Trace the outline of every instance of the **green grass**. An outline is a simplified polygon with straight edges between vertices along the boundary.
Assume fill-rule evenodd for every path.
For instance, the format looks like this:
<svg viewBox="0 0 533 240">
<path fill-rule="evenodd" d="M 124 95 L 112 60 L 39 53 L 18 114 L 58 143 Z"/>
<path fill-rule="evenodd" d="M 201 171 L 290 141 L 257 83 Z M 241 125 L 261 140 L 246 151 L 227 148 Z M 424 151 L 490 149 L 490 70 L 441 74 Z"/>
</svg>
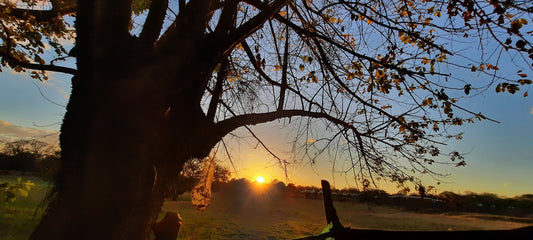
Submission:
<svg viewBox="0 0 533 240">
<path fill-rule="evenodd" d="M 323 201 L 297 198 L 270 199 L 266 197 L 247 197 L 237 200 L 226 197 L 215 195 L 212 200 L 212 205 L 204 212 L 197 212 L 189 201 L 182 201 L 166 202 L 163 207 L 163 211 L 171 211 L 180 213 L 183 222 L 178 239 L 261 239 L 291 239 L 318 234 L 326 225 Z M 527 226 L 528 222 L 511 221 L 514 220 L 482 214 L 470 215 L 425 214 L 410 212 L 406 212 L 396 208 L 377 206 L 369 206 L 363 203 L 341 202 L 334 202 L 341 222 L 354 228 L 390 230 L 442 231 L 451 230 L 474 230 L 509 229 Z M 533 220 L 529 219 L 529 225 Z"/>
<path fill-rule="evenodd" d="M 235 240 L 244 239 L 272 240 L 277 239 L 292 239 L 320 233 L 326 224 L 322 201 L 309 199 L 274 197 L 267 195 L 254 195 L 243 197 L 231 197 L 215 194 L 211 200 L 211 204 L 205 212 L 199 212 L 193 207 L 190 201 L 190 195 L 184 194 L 175 201 L 168 201 L 164 203 L 162 216 L 167 211 L 177 212 L 181 215 L 183 222 L 178 239 L 190 240 L 229 239 Z M 520 218 L 481 214 L 460 213 L 454 214 L 425 214 L 410 212 L 406 212 L 396 208 L 370 205 L 354 202 L 334 202 L 337 211 L 342 223 L 355 228 L 360 228 L 390 230 L 446 230 L 450 229 L 458 230 L 507 229 L 521 227 L 533 223 L 533 219 L 527 218 Z M 43 208 L 35 214 L 35 209 L 39 206 L 47 192 L 49 187 L 49 183 L 36 179 L 28 179 L 35 183 L 27 197 L 19 197 L 13 202 L 6 205 L 0 206 L 0 240 L 10 240 L 27 239 L 39 221 Z M 16 181 L 16 177 L 0 176 L 0 182 L 11 181 Z"/>
<path fill-rule="evenodd" d="M 27 197 L 17 196 L 14 202 L 0 203 L 0 240 L 17 240 L 28 239 L 33 229 L 35 228 L 39 221 L 44 208 L 41 204 L 49 190 L 50 184 L 37 178 L 25 176 L 20 176 L 21 180 L 29 180 L 35 184 L 30 190 Z M 16 182 L 18 177 L 18 176 L 10 176 L 0 175 L 0 183 L 7 182 Z"/>
</svg>

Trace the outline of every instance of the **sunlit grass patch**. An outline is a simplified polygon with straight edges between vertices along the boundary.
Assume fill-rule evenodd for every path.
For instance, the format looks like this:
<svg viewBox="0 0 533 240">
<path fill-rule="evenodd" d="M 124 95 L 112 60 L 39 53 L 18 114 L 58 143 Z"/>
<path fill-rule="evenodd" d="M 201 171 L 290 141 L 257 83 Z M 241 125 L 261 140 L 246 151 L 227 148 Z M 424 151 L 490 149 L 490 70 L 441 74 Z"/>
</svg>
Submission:
<svg viewBox="0 0 533 240">
<path fill-rule="evenodd" d="M 0 175 L 0 183 L 5 182 L 16 182 L 19 177 L 24 180 L 30 180 L 34 185 L 28 192 L 28 196 L 19 196 L 12 202 L 2 203 L 0 206 L 0 240 L 9 240 L 28 239 L 33 230 L 37 225 L 46 206 L 43 205 L 43 201 L 51 186 L 49 182 L 43 181 L 34 177 L 22 176 Z"/>
</svg>

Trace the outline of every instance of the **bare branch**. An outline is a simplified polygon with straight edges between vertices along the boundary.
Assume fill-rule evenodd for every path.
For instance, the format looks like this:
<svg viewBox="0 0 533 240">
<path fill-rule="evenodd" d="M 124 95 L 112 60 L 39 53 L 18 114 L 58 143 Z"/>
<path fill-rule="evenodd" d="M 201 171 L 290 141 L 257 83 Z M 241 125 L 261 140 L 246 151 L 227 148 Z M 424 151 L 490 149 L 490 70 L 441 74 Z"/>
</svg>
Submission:
<svg viewBox="0 0 533 240">
<path fill-rule="evenodd" d="M 349 2 L 343 1 L 345 0 L 340 0 L 341 3 L 346 6 L 353 11 L 358 13 L 366 18 L 371 20 L 380 26 L 404 33 L 417 39 L 440 51 L 450 55 L 454 55 L 451 52 L 441 46 L 439 46 L 432 42 L 422 37 L 418 34 L 413 33 L 413 32 L 398 28 L 391 24 L 386 24 L 360 11 L 351 4 L 355 4 L 356 3 Z M 387 17 L 381 16 L 382 17 L 386 19 L 388 19 Z"/>
<path fill-rule="evenodd" d="M 380 108 L 374 105 L 369 103 L 363 99 L 354 92 L 343 82 L 339 78 L 339 77 L 334 74 L 333 75 L 334 79 L 336 80 L 339 85 L 353 96 L 360 102 L 364 105 L 371 108 L 376 110 L 387 117 L 408 129 L 412 132 L 420 135 L 420 136 L 424 135 L 418 130 L 414 129 L 408 125 L 404 122 L 403 122 L 397 117 L 393 116 L 387 112 Z M 320 43 L 317 39 L 313 39 L 315 44 L 317 47 L 324 63 L 325 65 L 331 73 L 334 73 L 334 71 Z"/>
<path fill-rule="evenodd" d="M 226 77 L 229 63 L 227 59 L 228 58 L 224 59 L 220 65 L 220 68 L 217 74 L 217 81 L 215 85 L 215 88 L 211 95 L 211 100 L 208 109 L 207 114 L 207 118 L 212 121 L 214 120 L 215 115 L 217 106 L 220 100 L 221 94 L 222 94 L 223 84 L 226 79 Z"/>
<path fill-rule="evenodd" d="M 223 9 L 219 20 L 216 27 L 215 26 L 214 34 L 221 37 L 226 37 L 229 32 L 230 31 L 234 29 L 235 25 L 235 19 L 237 14 L 237 10 L 238 0 L 226 0 L 223 4 Z"/>
<path fill-rule="evenodd" d="M 152 0 L 150 6 L 149 12 L 139 37 L 142 45 L 148 47 L 152 47 L 155 42 L 159 36 L 164 21 L 166 10 L 168 6 L 168 0 Z"/>
<path fill-rule="evenodd" d="M 279 12 L 279 10 L 290 0 L 276 0 L 268 5 L 264 6 L 261 10 L 261 12 L 246 22 L 239 26 L 236 30 L 231 32 L 225 40 L 226 44 L 222 46 L 221 50 L 222 56 L 227 56 L 235 46 L 243 41 L 247 37 L 261 27 L 263 23 Z"/>
<path fill-rule="evenodd" d="M 186 4 L 183 2 L 181 3 L 178 15 L 174 21 L 163 34 L 157 44 L 162 49 L 167 49 L 172 48 L 181 35 L 185 34 L 190 37 L 198 39 L 204 37 L 206 25 L 208 24 L 208 20 L 211 16 L 209 13 L 213 11 L 212 0 L 198 0 L 194 1 L 190 1 Z"/>
<path fill-rule="evenodd" d="M 278 162 L 284 170 L 285 176 L 287 180 L 288 178 L 288 174 L 286 166 L 286 161 L 282 159 L 276 154 L 272 151 L 270 149 L 252 130 L 250 127 L 246 126 L 244 126 L 248 131 L 268 153 L 272 156 L 278 160 Z"/>
<path fill-rule="evenodd" d="M 329 121 L 344 128 L 349 129 L 357 133 L 357 135 L 365 135 L 360 133 L 354 126 L 340 119 L 334 117 L 325 113 L 314 112 L 302 110 L 282 110 L 280 111 L 269 112 L 263 113 L 253 113 L 241 115 L 236 116 L 222 121 L 215 124 L 214 128 L 215 127 L 219 133 L 224 135 L 242 126 L 250 125 L 254 125 L 269 122 L 278 119 L 298 116 L 324 119 Z"/>
<path fill-rule="evenodd" d="M 261 69 L 250 48 L 246 41 L 242 42 L 243 47 L 253 65 L 255 70 L 260 74 L 260 76 L 264 78 L 268 83 L 281 88 L 282 87 L 281 83 L 279 83 L 275 81 Z M 317 103 L 312 101 L 301 93 L 300 91 L 291 87 L 287 85 L 286 89 L 297 95 L 308 103 L 310 104 L 310 108 L 312 106 L 320 107 L 318 108 L 322 109 L 321 105 Z"/>
<path fill-rule="evenodd" d="M 2 58 L 4 60 L 11 65 L 29 69 L 59 72 L 75 75 L 77 72 L 77 70 L 71 68 L 53 65 L 36 64 L 23 61 L 19 60 L 12 56 L 7 53 L 0 51 L 0 55 Z"/>
<path fill-rule="evenodd" d="M 282 110 L 284 106 L 285 101 L 285 97 L 287 86 L 287 77 L 288 59 L 289 51 L 288 53 L 289 45 L 289 34 L 288 27 L 286 27 L 285 45 L 284 48 L 282 67 L 282 71 L 281 84 L 279 101 L 278 110 Z"/>
<path fill-rule="evenodd" d="M 274 16 L 277 20 L 285 24 L 290 27 L 295 31 L 300 34 L 316 38 L 323 40 L 328 43 L 333 45 L 338 48 L 344 51 L 353 55 L 354 56 L 367 61 L 380 64 L 386 68 L 393 69 L 397 70 L 398 72 L 407 74 L 412 75 L 417 75 L 422 76 L 426 75 L 423 73 L 407 70 L 409 69 L 403 68 L 398 66 L 385 63 L 373 58 L 356 52 L 348 48 L 328 37 L 322 35 L 316 32 L 312 32 L 308 30 L 302 28 L 285 18 L 278 14 Z M 436 74 L 438 73 L 433 73 Z"/>
</svg>

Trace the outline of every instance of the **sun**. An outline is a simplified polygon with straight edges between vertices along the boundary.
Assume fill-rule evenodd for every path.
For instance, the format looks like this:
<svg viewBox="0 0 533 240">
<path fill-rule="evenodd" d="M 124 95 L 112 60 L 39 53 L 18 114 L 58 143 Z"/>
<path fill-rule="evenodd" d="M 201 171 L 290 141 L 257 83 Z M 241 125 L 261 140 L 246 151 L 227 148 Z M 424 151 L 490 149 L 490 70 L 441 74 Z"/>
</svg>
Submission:
<svg viewBox="0 0 533 240">
<path fill-rule="evenodd" d="M 264 183 L 265 181 L 264 177 L 260 176 L 259 175 L 256 179 L 257 182 L 260 183 Z"/>
</svg>

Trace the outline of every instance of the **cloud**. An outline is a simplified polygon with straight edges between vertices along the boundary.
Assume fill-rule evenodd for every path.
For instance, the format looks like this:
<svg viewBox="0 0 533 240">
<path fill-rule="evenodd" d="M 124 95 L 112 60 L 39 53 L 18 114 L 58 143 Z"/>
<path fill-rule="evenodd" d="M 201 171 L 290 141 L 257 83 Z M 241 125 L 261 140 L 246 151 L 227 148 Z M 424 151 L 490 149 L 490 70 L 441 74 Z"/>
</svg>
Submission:
<svg viewBox="0 0 533 240">
<path fill-rule="evenodd" d="M 12 141 L 22 139 L 34 139 L 46 142 L 50 144 L 58 145 L 58 140 L 59 132 L 56 131 L 44 130 L 32 128 L 19 127 L 8 122 L 0 120 L 0 140 L 5 141 Z"/>
</svg>

